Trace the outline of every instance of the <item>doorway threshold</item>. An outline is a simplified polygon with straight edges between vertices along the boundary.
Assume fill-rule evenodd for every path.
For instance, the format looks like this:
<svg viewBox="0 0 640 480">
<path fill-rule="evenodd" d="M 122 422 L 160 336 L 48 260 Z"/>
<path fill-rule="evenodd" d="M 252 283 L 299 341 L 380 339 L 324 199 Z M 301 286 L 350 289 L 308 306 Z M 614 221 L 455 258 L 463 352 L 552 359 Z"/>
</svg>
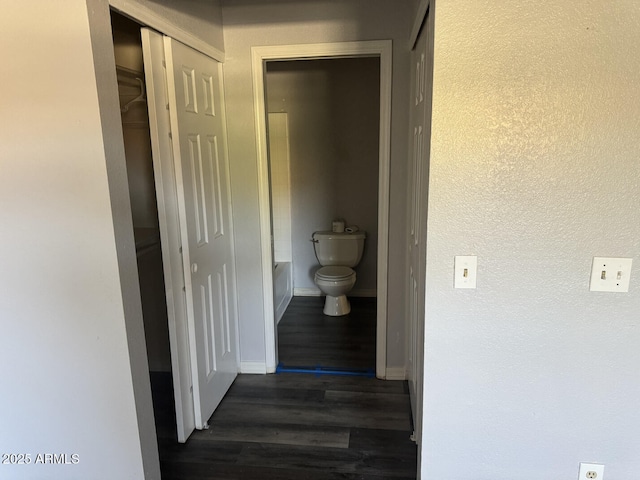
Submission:
<svg viewBox="0 0 640 480">
<path fill-rule="evenodd" d="M 299 366 L 289 367 L 279 362 L 275 374 L 286 373 L 311 374 L 318 376 L 324 375 L 347 376 L 357 376 L 373 378 L 375 377 L 375 369 L 371 368 L 362 369 L 331 367 L 326 367 L 319 365 L 311 367 L 309 366 Z"/>
</svg>

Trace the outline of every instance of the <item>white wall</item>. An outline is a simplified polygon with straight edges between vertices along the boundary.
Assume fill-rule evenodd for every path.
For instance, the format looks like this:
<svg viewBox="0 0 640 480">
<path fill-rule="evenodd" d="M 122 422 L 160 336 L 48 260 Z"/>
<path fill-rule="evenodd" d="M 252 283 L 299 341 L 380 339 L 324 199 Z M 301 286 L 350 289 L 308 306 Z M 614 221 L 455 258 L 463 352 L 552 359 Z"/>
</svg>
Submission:
<svg viewBox="0 0 640 480">
<path fill-rule="evenodd" d="M 362 260 L 356 268 L 357 282 L 352 294 L 369 291 L 375 294 L 376 286 L 379 126 L 380 71 L 378 58 L 360 58 L 304 61 L 270 62 L 267 67 L 266 84 L 268 110 L 272 112 L 283 111 L 288 112 L 289 126 L 292 214 L 292 235 L 294 288 L 318 290 L 314 282 L 314 275 L 319 266 L 310 239 L 314 231 L 331 230 L 332 220 L 341 218 L 367 232 L 366 247 Z"/>
<path fill-rule="evenodd" d="M 253 0 L 230 0 L 223 3 L 223 16 L 226 59 L 225 68 L 226 99 L 233 198 L 238 259 L 239 312 L 241 347 L 241 361 L 246 362 L 265 362 L 264 332 L 257 175 L 257 161 L 251 73 L 251 46 L 342 41 L 393 39 L 393 86 L 390 213 L 389 317 L 387 362 L 389 367 L 404 367 L 405 265 L 405 197 L 407 142 L 409 54 L 407 44 L 411 23 L 412 3 L 364 0 L 341 2 L 326 0 L 299 2 L 257 2 Z"/>
<path fill-rule="evenodd" d="M 576 1 L 528 3 L 517 0 L 461 2 L 436 0 L 433 112 L 429 205 L 424 421 L 422 478 L 452 479 L 577 479 L 578 462 L 604 462 L 607 480 L 634 478 L 640 469 L 640 376 L 640 330 L 639 185 L 640 77 L 640 3 L 630 0 L 616 2 Z M 635 260 L 629 294 L 589 293 L 592 256 L 631 256 Z M 452 289 L 453 256 L 460 254 L 478 254 L 478 288 L 474 291 Z"/>
<path fill-rule="evenodd" d="M 94 61 L 92 42 L 102 35 L 109 39 L 109 27 L 91 33 L 90 24 L 98 14 L 108 21 L 106 5 L 94 1 L 89 9 L 84 0 L 66 1 L 63 9 L 56 1 L 4 2 L 0 21 L 1 79 L 0 110 L 0 217 L 3 228 L 0 237 L 0 327 L 0 363 L 4 365 L 0 406 L 0 452 L 37 454 L 78 454 L 78 465 L 0 465 L 0 477 L 16 479 L 38 478 L 47 479 L 134 479 L 159 477 L 157 453 L 146 447 L 156 441 L 151 416 L 137 409 L 145 399 L 150 407 L 149 385 L 137 377 L 144 368 L 143 346 L 129 350 L 130 342 L 140 341 L 142 327 L 138 293 L 119 263 L 120 250 L 134 254 L 132 234 L 117 246 L 113 214 L 118 208 L 131 225 L 131 214 L 126 203 L 111 198 L 108 181 L 119 172 L 106 164 L 107 152 L 116 150 L 104 142 L 101 116 Z M 138 295 L 138 304 L 124 297 L 125 285 Z M 111 94 L 117 116 L 117 92 L 113 70 Z M 124 157 L 120 142 L 120 173 L 124 172 Z"/>
</svg>

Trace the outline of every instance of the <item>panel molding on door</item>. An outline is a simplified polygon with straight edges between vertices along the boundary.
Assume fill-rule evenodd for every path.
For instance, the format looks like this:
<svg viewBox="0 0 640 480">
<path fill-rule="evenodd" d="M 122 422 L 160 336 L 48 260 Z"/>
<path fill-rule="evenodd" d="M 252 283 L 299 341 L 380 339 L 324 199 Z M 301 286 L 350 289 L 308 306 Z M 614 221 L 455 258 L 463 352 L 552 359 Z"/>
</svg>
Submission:
<svg viewBox="0 0 640 480">
<path fill-rule="evenodd" d="M 187 311 L 192 366 L 196 428 L 206 428 L 208 419 L 224 396 L 238 372 L 237 337 L 237 319 L 233 240 L 231 229 L 224 226 L 231 224 L 231 205 L 228 176 L 228 158 L 226 150 L 226 134 L 223 111 L 222 66 L 214 60 L 166 36 L 164 42 L 170 115 L 181 227 Z M 194 271 L 192 264 L 199 266 Z"/>
<path fill-rule="evenodd" d="M 184 442 L 195 428 L 206 428 L 208 419 L 238 373 L 237 305 L 232 216 L 224 108 L 222 66 L 214 60 L 182 44 L 149 29 L 142 28 L 143 54 L 147 87 L 153 158 L 165 276 L 178 441 Z"/>
</svg>

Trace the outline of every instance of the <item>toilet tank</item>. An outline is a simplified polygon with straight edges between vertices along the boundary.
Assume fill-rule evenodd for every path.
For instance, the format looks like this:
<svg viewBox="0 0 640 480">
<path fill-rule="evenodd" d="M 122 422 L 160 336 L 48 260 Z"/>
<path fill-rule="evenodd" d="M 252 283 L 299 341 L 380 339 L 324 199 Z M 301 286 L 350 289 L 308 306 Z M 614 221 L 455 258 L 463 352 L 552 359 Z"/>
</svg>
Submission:
<svg viewBox="0 0 640 480">
<path fill-rule="evenodd" d="M 314 243 L 314 248 L 317 259 L 321 266 L 337 265 L 351 267 L 356 266 L 360 261 L 362 257 L 366 235 L 366 232 L 344 233 L 337 233 L 329 231 L 320 231 L 313 234 L 312 239 Z"/>
</svg>

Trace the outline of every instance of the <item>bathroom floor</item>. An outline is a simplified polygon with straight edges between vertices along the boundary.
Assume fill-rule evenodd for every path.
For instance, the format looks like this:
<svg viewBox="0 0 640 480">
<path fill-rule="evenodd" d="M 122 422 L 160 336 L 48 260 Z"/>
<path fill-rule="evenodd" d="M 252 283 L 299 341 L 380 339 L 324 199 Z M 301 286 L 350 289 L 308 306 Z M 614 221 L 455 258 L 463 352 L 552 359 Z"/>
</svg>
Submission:
<svg viewBox="0 0 640 480">
<path fill-rule="evenodd" d="M 242 479 L 281 480 L 355 480 L 416 479 L 417 448 L 410 438 L 412 432 L 409 395 L 406 382 L 360 377 L 286 373 L 271 375 L 239 375 L 209 422 L 210 429 L 194 432 L 185 444 L 177 444 L 176 438 L 170 374 L 151 375 L 162 473 L 163 480 L 238 480 Z M 301 297 L 294 300 L 280 323 L 279 357 L 297 363 L 314 364 L 318 363 L 355 368 L 372 365 L 375 360 L 375 299 L 355 299 L 349 318 L 322 318 L 322 299 Z M 342 333 L 347 339 L 332 338 L 329 332 Z"/>
<path fill-rule="evenodd" d="M 375 371 L 376 353 L 375 349 L 376 337 L 376 298 L 349 298 L 352 308 L 350 314 L 338 317 L 331 317 L 323 314 L 324 297 L 294 297 L 278 325 L 278 351 L 280 364 L 289 367 L 330 367 L 344 369 L 371 369 Z"/>
</svg>

